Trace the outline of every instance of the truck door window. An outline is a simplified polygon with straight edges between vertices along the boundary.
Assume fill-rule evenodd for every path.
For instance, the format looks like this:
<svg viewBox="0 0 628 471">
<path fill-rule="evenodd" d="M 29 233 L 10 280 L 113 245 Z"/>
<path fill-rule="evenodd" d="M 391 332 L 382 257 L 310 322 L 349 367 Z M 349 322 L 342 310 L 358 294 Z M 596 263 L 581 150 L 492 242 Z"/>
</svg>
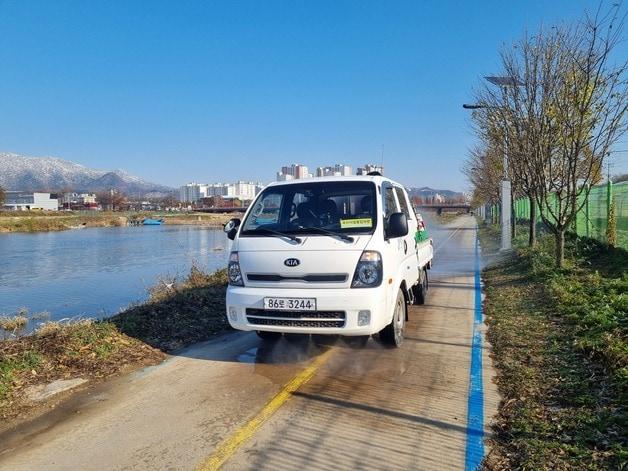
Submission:
<svg viewBox="0 0 628 471">
<path fill-rule="evenodd" d="M 388 186 L 384 188 L 384 216 L 386 220 L 394 213 L 398 212 L 392 187 Z"/>
<path fill-rule="evenodd" d="M 402 189 L 398 187 L 395 187 L 395 191 L 397 195 L 397 199 L 398 199 L 401 211 L 405 214 L 408 219 L 412 219 L 412 214 L 406 200 L 404 193 Z"/>
<path fill-rule="evenodd" d="M 278 193 L 271 193 L 269 192 L 257 201 L 251 211 L 251 215 L 247 219 L 243 230 L 254 230 L 262 226 L 269 226 L 270 229 L 279 222 L 281 206 L 282 205 L 283 195 Z"/>
</svg>

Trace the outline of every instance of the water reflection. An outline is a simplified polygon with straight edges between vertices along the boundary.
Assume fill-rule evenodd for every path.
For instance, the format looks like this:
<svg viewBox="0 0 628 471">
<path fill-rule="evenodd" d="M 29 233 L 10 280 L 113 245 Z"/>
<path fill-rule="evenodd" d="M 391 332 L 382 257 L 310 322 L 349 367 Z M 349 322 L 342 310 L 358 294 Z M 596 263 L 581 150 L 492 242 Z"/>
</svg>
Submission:
<svg viewBox="0 0 628 471">
<path fill-rule="evenodd" d="M 147 287 L 151 286 L 159 276 L 185 274 L 193 263 L 211 271 L 226 265 L 228 250 L 227 240 L 223 231 L 195 226 L 142 226 L 144 227 L 102 228 L 30 234 L 0 234 L 0 314 L 12 313 L 23 306 L 31 312 L 50 311 L 52 320 L 79 315 L 93 317 L 111 315 L 131 303 L 145 299 Z"/>
</svg>

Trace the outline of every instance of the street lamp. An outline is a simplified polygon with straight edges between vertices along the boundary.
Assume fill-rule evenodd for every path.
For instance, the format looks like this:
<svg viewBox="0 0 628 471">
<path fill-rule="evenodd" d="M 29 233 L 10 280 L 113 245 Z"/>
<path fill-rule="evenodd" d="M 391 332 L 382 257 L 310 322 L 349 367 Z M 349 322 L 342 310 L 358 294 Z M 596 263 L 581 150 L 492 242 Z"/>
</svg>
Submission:
<svg viewBox="0 0 628 471">
<path fill-rule="evenodd" d="M 507 250 L 511 248 L 511 239 L 512 235 L 511 228 L 511 183 L 508 178 L 507 165 L 507 155 L 506 142 L 504 138 L 503 149 L 503 177 L 501 187 L 501 250 Z M 493 84 L 501 87 L 504 92 L 506 87 L 513 86 L 519 86 L 523 84 L 514 77 L 487 76 L 485 79 Z M 498 109 L 500 108 L 483 104 L 462 104 L 463 108 L 471 110 L 484 109 Z"/>
</svg>

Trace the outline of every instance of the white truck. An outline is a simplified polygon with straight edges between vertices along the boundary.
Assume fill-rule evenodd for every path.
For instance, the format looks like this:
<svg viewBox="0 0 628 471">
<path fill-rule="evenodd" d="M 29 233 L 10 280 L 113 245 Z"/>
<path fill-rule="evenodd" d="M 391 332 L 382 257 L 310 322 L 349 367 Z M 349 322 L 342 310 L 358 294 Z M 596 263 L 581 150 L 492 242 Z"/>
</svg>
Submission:
<svg viewBox="0 0 628 471">
<path fill-rule="evenodd" d="M 270 183 L 256 198 L 245 213 L 243 220 L 233 219 L 225 225 L 225 232 L 233 242 L 228 265 L 229 284 L 226 299 L 228 320 L 233 328 L 257 332 L 260 337 L 268 341 L 278 339 L 283 334 L 301 334 L 350 336 L 363 344 L 373 334 L 379 333 L 381 341 L 394 347 L 402 344 L 407 316 L 407 304 L 424 304 L 428 288 L 428 273 L 433 257 L 433 244 L 424 231 L 424 224 L 419 222 L 403 186 L 378 174 L 365 176 L 317 178 Z"/>
</svg>

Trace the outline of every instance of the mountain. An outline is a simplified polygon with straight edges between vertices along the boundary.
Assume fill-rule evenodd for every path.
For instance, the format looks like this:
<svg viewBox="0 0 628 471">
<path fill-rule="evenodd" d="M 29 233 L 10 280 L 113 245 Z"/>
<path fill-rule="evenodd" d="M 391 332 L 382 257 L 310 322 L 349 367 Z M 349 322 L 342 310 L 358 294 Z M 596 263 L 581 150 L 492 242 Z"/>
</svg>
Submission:
<svg viewBox="0 0 628 471">
<path fill-rule="evenodd" d="M 463 193 L 450 190 L 445 190 L 433 189 L 429 187 L 412 188 L 412 187 L 407 189 L 408 193 L 410 197 L 432 198 L 437 194 L 439 194 L 448 200 L 465 197 Z"/>
<path fill-rule="evenodd" d="M 11 153 L 0 153 L 0 186 L 7 190 L 34 191 L 56 191 L 64 189 L 70 189 L 74 191 L 87 191 L 94 192 L 115 189 L 127 194 L 170 193 L 174 191 L 171 187 L 152 183 L 131 175 L 121 170 L 105 171 L 93 169 L 73 162 L 53 157 L 29 157 Z"/>
</svg>

